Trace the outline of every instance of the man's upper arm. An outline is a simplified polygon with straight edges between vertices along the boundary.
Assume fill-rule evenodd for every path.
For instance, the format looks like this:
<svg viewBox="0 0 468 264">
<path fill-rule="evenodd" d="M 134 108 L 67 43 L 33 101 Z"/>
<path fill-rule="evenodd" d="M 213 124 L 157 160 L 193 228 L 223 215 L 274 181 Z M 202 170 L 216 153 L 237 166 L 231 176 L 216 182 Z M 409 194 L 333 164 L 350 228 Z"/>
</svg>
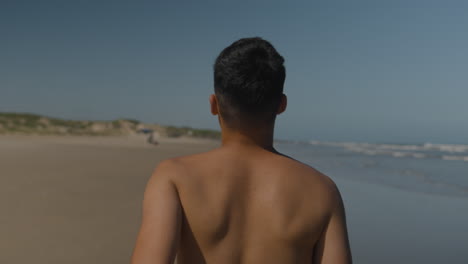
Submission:
<svg viewBox="0 0 468 264">
<path fill-rule="evenodd" d="M 345 212 L 343 202 L 340 194 L 334 183 L 333 188 L 334 197 L 333 208 L 328 222 L 324 229 L 320 238 L 315 247 L 314 254 L 314 263 L 327 264 L 345 264 L 352 263 L 352 261 L 349 243 L 347 231 Z"/>
<path fill-rule="evenodd" d="M 159 164 L 148 182 L 144 195 L 143 206 L 142 221 L 132 258 L 132 264 L 160 264 L 173 263 L 176 255 L 179 240 L 180 232 L 182 210 L 177 190 L 171 179 L 173 175 L 177 173 L 177 164 L 173 161 L 168 160 Z"/>
</svg>

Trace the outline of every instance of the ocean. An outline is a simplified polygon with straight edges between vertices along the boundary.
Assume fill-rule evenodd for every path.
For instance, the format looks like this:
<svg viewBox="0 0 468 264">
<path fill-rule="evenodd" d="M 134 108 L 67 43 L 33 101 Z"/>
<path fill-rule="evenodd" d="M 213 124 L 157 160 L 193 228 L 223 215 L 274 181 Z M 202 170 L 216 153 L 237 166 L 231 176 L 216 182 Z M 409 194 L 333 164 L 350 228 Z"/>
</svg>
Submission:
<svg viewBox="0 0 468 264">
<path fill-rule="evenodd" d="M 351 180 L 360 181 L 389 186 L 410 191 L 447 196 L 468 197 L 468 145 L 434 144 L 430 143 L 420 144 L 385 144 L 342 142 L 328 142 L 313 141 L 309 142 L 281 142 L 276 145 L 277 150 L 315 168 L 333 178 L 343 178 Z"/>
</svg>

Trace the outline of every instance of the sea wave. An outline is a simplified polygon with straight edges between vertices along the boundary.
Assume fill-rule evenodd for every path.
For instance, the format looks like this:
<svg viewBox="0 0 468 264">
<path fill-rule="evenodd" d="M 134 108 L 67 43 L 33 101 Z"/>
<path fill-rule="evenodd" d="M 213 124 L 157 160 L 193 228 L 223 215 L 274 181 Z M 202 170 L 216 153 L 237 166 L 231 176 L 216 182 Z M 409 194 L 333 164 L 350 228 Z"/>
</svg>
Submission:
<svg viewBox="0 0 468 264">
<path fill-rule="evenodd" d="M 467 161 L 468 163 L 468 156 L 452 155 L 444 155 L 443 154 L 442 159 L 447 160 L 460 160 Z"/>
<path fill-rule="evenodd" d="M 435 144 L 431 143 L 417 144 L 383 144 L 371 143 L 349 142 L 338 142 L 316 141 L 310 141 L 309 144 L 314 145 L 338 147 L 357 153 L 374 156 L 375 155 L 385 155 L 399 158 L 406 157 L 422 159 L 427 158 L 437 158 L 445 160 L 457 160 L 468 161 L 468 145 L 446 144 Z"/>
</svg>

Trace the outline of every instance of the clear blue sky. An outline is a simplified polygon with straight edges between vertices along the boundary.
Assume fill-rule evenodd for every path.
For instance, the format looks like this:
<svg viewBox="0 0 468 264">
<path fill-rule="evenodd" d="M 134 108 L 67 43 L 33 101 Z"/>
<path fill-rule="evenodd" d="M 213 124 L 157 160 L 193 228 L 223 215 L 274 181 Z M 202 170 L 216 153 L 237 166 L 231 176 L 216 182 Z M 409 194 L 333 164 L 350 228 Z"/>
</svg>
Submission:
<svg viewBox="0 0 468 264">
<path fill-rule="evenodd" d="M 215 58 L 223 48 L 241 37 L 260 36 L 270 41 L 286 59 L 287 75 L 285 91 L 289 99 L 289 109 L 277 120 L 277 137 L 285 139 L 347 141 L 468 143 L 468 1 L 391 1 L 281 1 L 277 3 L 270 1 L 169 1 L 0 1 L 0 111 L 31 112 L 73 119 L 114 119 L 122 117 L 136 118 L 147 122 L 217 129 L 217 120 L 208 113 L 208 96 L 213 91 L 212 66 Z"/>
</svg>

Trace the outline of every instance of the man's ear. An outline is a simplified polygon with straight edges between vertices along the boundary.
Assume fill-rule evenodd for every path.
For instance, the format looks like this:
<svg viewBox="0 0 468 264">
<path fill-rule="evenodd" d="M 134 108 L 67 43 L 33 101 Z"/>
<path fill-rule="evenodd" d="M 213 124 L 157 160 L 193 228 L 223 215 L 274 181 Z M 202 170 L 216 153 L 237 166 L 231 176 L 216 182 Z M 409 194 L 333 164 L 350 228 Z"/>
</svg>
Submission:
<svg viewBox="0 0 468 264">
<path fill-rule="evenodd" d="M 280 102 L 277 113 L 278 115 L 282 113 L 286 110 L 287 104 L 287 96 L 284 94 L 282 94 Z"/>
<path fill-rule="evenodd" d="M 219 113 L 218 106 L 218 102 L 215 94 L 211 94 L 209 98 L 210 106 L 211 113 L 214 115 L 218 115 Z"/>
</svg>

